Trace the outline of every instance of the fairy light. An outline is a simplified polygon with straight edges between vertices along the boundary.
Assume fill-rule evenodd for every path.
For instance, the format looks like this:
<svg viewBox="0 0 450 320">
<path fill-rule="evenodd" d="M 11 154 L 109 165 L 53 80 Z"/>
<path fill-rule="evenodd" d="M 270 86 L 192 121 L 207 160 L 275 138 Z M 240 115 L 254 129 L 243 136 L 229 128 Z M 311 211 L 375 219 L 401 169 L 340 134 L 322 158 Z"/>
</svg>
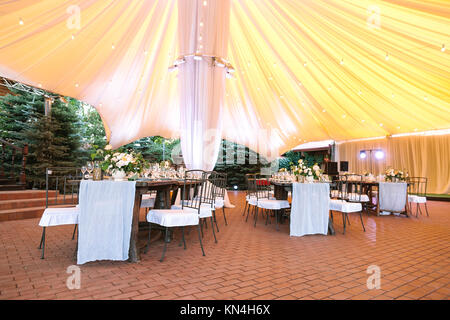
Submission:
<svg viewBox="0 0 450 320">
<path fill-rule="evenodd" d="M 344 60 L 342 58 L 340 61 L 340 65 L 344 65 Z"/>
<path fill-rule="evenodd" d="M 442 44 L 441 51 L 441 52 L 445 52 L 446 48 L 445 49 L 445 44 Z"/>
<path fill-rule="evenodd" d="M 21 17 L 19 20 L 19 25 L 24 25 L 24 22 Z"/>
<path fill-rule="evenodd" d="M 386 53 L 385 60 L 388 61 L 389 59 L 390 58 L 388 53 Z"/>
</svg>

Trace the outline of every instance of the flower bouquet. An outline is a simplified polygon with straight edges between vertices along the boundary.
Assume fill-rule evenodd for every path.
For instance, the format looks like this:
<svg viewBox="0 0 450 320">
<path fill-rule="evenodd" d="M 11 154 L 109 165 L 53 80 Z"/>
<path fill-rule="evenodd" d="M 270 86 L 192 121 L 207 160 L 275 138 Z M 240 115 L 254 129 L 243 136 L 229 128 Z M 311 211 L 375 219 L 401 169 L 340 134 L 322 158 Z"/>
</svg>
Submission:
<svg viewBox="0 0 450 320">
<path fill-rule="evenodd" d="M 409 173 L 401 171 L 390 168 L 385 171 L 385 181 L 395 182 L 406 181 L 407 178 Z"/>
<path fill-rule="evenodd" d="M 292 169 L 293 173 L 297 176 L 299 181 L 303 181 L 305 180 L 309 182 L 311 182 L 314 180 L 319 180 L 322 174 L 322 170 L 320 168 L 317 163 L 310 167 L 307 166 L 306 162 L 303 161 L 303 159 L 299 159 L 301 160 L 298 160 L 298 166 L 296 166 L 292 167 Z"/>
<path fill-rule="evenodd" d="M 137 153 L 131 150 L 127 152 L 113 151 L 109 148 L 105 148 L 104 155 L 104 159 L 101 165 L 102 170 L 111 174 L 115 180 L 121 180 L 128 176 L 131 178 L 135 178 L 144 171 L 145 168 L 148 168 L 148 163 L 143 157 L 141 153 Z"/>
</svg>

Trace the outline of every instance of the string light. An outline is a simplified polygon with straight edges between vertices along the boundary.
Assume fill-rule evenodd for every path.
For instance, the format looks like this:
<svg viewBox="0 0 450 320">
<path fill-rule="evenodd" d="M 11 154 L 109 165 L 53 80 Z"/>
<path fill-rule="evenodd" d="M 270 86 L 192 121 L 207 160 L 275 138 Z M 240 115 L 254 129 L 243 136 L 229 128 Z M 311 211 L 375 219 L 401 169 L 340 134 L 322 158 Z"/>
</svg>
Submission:
<svg viewBox="0 0 450 320">
<path fill-rule="evenodd" d="M 203 4 L 203 6 L 207 6 L 207 1 L 204 1 Z"/>
<path fill-rule="evenodd" d="M 343 65 L 344 64 L 344 60 L 342 58 L 340 61 L 340 65 Z"/>
<path fill-rule="evenodd" d="M 304 65 L 305 68 L 307 66 L 307 62 L 304 62 L 303 66 Z"/>
<path fill-rule="evenodd" d="M 442 44 L 441 51 L 444 52 L 445 52 L 446 48 L 445 49 L 445 44 Z"/>
<path fill-rule="evenodd" d="M 385 60 L 388 61 L 389 60 L 389 56 L 386 52 Z"/>
<path fill-rule="evenodd" d="M 23 25 L 24 23 L 24 22 L 21 17 L 19 20 L 19 25 Z"/>
<path fill-rule="evenodd" d="M 112 49 L 114 50 L 115 49 L 115 45 L 113 43 L 112 45 Z"/>
<path fill-rule="evenodd" d="M 75 37 L 72 33 L 71 38 L 73 41 L 75 38 Z"/>
</svg>

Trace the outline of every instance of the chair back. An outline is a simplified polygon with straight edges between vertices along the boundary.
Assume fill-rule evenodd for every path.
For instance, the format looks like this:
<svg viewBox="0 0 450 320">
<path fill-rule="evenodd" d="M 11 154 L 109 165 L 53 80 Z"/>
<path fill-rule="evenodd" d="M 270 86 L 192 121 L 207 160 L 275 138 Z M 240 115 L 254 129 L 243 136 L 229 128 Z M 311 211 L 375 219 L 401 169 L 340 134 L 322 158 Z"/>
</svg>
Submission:
<svg viewBox="0 0 450 320">
<path fill-rule="evenodd" d="M 46 168 L 46 177 L 45 181 L 46 189 L 46 208 L 52 205 L 74 205 L 78 204 L 78 200 L 80 180 L 82 179 L 82 173 L 78 168 L 70 167 L 54 167 L 52 168 Z M 49 191 L 55 191 L 54 197 L 49 197 Z"/>
<path fill-rule="evenodd" d="M 213 192 L 213 199 L 215 199 L 219 198 L 224 199 L 225 197 L 226 188 L 227 184 L 227 174 L 218 172 L 212 171 L 210 176 L 209 179 L 211 183 L 214 187 Z"/>
<path fill-rule="evenodd" d="M 205 185 L 207 180 L 208 172 L 201 170 L 189 170 L 185 172 L 184 182 L 182 190 L 181 199 L 182 209 L 186 207 L 198 210 L 199 215 L 200 213 L 200 208 L 202 203 L 207 203 L 208 199 L 205 195 L 206 191 Z"/>
<path fill-rule="evenodd" d="M 350 175 L 347 175 L 345 190 L 347 194 L 346 193 L 346 198 L 343 198 L 351 202 L 361 202 L 362 195 L 364 194 L 363 191 L 363 176 L 361 175 L 354 174 Z"/>
<path fill-rule="evenodd" d="M 407 180 L 408 184 L 408 194 L 412 195 L 416 195 L 422 197 L 426 197 L 427 191 L 427 180 L 429 180 L 425 177 L 411 177 Z"/>
<path fill-rule="evenodd" d="M 250 181 L 249 196 L 250 196 L 256 197 L 257 201 L 259 199 L 269 199 L 270 192 L 271 190 L 271 186 L 268 177 L 266 176 L 259 175 L 255 174 L 248 180 Z"/>
</svg>

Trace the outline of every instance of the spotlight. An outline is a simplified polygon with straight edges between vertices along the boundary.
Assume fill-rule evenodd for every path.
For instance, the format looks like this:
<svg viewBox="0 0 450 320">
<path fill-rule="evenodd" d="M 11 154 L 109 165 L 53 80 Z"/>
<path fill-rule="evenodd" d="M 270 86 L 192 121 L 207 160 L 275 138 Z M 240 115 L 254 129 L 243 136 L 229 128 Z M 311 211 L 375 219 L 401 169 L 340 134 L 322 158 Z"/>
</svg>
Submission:
<svg viewBox="0 0 450 320">
<path fill-rule="evenodd" d="M 375 158 L 379 160 L 379 159 L 383 159 L 384 157 L 384 152 L 381 150 L 379 150 L 375 152 Z"/>
<path fill-rule="evenodd" d="M 367 151 L 364 150 L 360 151 L 360 157 L 361 159 L 365 159 L 367 156 L 366 152 Z"/>
<path fill-rule="evenodd" d="M 233 186 L 234 190 L 237 190 L 239 188 L 237 187 L 239 186 L 235 185 Z"/>
</svg>

